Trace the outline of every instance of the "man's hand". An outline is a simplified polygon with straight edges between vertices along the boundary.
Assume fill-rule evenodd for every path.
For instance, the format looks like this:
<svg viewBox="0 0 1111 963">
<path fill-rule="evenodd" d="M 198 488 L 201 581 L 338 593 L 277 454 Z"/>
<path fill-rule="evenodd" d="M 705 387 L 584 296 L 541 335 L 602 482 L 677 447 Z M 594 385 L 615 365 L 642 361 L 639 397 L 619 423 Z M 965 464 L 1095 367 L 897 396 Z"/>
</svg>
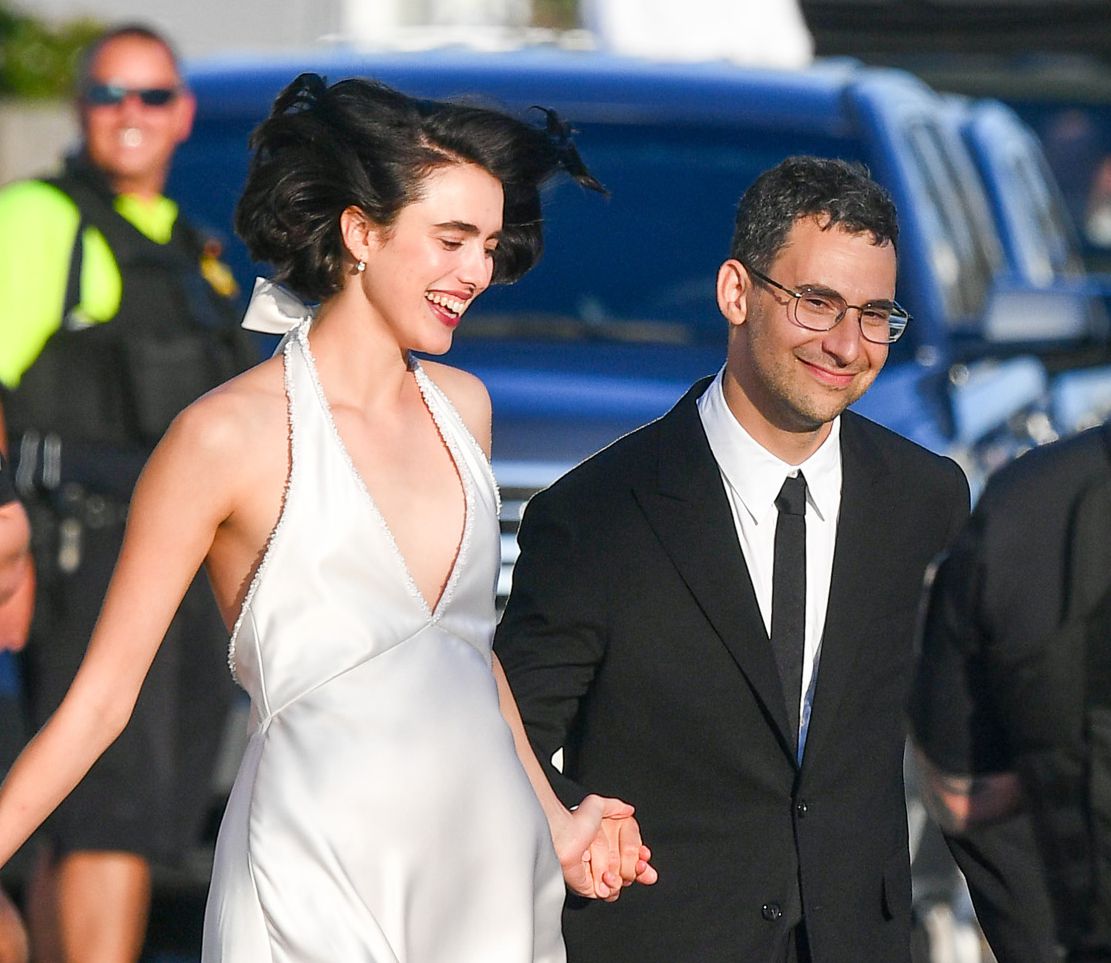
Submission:
<svg viewBox="0 0 1111 963">
<path fill-rule="evenodd" d="M 651 852 L 641 841 L 639 826 L 633 816 L 633 807 L 619 800 L 591 794 L 585 798 L 559 830 L 555 843 L 568 888 L 577 895 L 613 901 L 617 899 L 623 887 L 636 882 L 649 886 L 657 881 L 658 874 L 650 864 Z"/>
<path fill-rule="evenodd" d="M 976 775 L 965 775 L 946 772 L 935 765 L 920 748 L 915 748 L 915 759 L 920 775 L 920 791 L 927 809 L 945 833 L 960 834 L 966 832 L 974 825 L 999 819 L 1023 806 L 1022 789 L 1018 776 L 1014 773 L 1000 773 Z"/>
</svg>

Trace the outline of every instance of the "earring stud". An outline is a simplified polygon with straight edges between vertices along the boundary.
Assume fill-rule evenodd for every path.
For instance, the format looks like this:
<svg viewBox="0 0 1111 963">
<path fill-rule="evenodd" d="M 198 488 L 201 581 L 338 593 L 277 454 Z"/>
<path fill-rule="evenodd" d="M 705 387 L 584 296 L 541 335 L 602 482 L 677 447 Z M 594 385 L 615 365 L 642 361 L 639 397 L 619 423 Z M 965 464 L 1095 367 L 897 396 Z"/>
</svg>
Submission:
<svg viewBox="0 0 1111 963">
<path fill-rule="evenodd" d="M 356 271 L 359 273 L 364 273 L 366 266 L 366 262 L 362 260 L 358 260 L 356 267 Z"/>
</svg>

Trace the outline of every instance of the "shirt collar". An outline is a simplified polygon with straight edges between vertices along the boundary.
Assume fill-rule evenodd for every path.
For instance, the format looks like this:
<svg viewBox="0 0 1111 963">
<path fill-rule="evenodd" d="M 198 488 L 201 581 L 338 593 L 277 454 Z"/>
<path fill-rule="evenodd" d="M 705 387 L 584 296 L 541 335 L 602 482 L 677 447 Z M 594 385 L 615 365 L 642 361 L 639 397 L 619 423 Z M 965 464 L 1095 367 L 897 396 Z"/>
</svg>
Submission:
<svg viewBox="0 0 1111 963">
<path fill-rule="evenodd" d="M 814 453 L 798 466 L 789 465 L 760 445 L 736 419 L 726 402 L 723 387 L 724 367 L 698 401 L 699 412 L 712 452 L 721 471 L 748 513 L 757 524 L 770 517 L 776 497 L 786 477 L 802 471 L 806 478 L 809 503 L 823 521 L 834 518 L 839 507 L 841 484 L 840 416 L 834 419 L 828 436 Z"/>
<path fill-rule="evenodd" d="M 146 199 L 127 194 L 119 194 L 113 202 L 118 213 L 130 222 L 150 239 L 162 245 L 169 242 L 178 213 L 178 207 L 175 202 L 164 196 L 151 199 Z"/>
</svg>

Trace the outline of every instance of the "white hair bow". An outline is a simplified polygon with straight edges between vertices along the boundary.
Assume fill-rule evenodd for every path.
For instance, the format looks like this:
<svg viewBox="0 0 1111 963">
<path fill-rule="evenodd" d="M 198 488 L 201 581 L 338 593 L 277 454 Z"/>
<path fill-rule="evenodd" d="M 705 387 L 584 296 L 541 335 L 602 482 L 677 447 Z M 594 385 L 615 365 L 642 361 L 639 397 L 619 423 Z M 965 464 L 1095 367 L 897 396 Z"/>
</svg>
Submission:
<svg viewBox="0 0 1111 963">
<path fill-rule="evenodd" d="M 269 334 L 283 335 L 303 321 L 313 317 L 316 311 L 287 290 L 263 278 L 256 278 L 251 298 L 241 325 L 248 330 Z"/>
</svg>

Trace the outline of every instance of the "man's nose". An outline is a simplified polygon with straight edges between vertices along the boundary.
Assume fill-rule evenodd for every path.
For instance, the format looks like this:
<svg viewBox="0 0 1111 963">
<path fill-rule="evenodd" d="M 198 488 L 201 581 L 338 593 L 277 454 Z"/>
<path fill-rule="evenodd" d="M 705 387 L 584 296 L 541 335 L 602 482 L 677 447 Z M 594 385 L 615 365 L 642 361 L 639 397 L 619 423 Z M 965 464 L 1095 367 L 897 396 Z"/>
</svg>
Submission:
<svg viewBox="0 0 1111 963">
<path fill-rule="evenodd" d="M 124 95 L 118 106 L 119 111 L 126 116 L 136 115 L 143 112 L 145 106 L 142 101 L 138 92 L 134 90 L 127 90 Z"/>
<path fill-rule="evenodd" d="M 823 348 L 831 355 L 844 364 L 851 364 L 860 353 L 863 339 L 860 323 L 863 308 L 849 305 L 846 310 L 845 314 L 837 324 L 826 332 L 822 340 Z"/>
</svg>

